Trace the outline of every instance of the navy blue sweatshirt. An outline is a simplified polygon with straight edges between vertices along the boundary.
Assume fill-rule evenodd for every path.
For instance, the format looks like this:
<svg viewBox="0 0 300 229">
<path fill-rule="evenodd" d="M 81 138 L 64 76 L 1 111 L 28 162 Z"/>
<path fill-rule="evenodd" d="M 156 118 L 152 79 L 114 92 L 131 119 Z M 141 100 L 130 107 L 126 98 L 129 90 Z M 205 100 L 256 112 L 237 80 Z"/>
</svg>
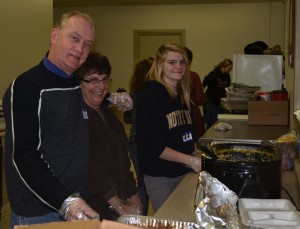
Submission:
<svg viewBox="0 0 300 229">
<path fill-rule="evenodd" d="M 142 172 L 147 175 L 153 176 L 176 177 L 187 173 L 191 170 L 182 164 L 168 161 L 159 158 L 166 147 L 171 148 L 185 154 L 191 154 L 194 150 L 195 136 L 193 130 L 191 115 L 186 105 L 181 103 L 179 95 L 177 98 L 172 98 L 168 93 L 165 87 L 161 83 L 154 81 L 148 81 L 146 84 L 146 89 L 139 102 L 137 105 L 136 118 L 136 132 L 139 160 Z"/>
</svg>

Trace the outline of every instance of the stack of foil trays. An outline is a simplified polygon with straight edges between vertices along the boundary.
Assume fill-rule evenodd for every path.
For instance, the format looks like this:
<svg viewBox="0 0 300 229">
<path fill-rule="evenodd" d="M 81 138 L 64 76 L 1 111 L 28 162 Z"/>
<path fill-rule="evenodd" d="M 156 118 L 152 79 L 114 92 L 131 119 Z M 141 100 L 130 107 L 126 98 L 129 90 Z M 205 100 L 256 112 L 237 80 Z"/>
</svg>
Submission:
<svg viewBox="0 0 300 229">
<path fill-rule="evenodd" d="M 226 88 L 226 93 L 227 97 L 225 98 L 221 98 L 221 105 L 226 112 L 228 113 L 247 114 L 248 112 L 248 101 L 257 100 L 259 100 L 260 96 L 254 93 L 258 91 L 262 88 L 258 86 L 251 86 L 243 84 L 239 84 L 235 83 L 230 86 L 230 87 Z"/>
</svg>

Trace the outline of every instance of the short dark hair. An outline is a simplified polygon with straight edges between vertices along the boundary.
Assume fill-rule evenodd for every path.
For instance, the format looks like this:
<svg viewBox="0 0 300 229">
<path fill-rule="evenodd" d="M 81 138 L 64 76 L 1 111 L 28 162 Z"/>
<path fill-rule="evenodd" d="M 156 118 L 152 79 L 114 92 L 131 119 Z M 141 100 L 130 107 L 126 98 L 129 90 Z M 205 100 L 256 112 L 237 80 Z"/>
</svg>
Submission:
<svg viewBox="0 0 300 229">
<path fill-rule="evenodd" d="M 109 76 L 110 76 L 112 68 L 107 57 L 97 52 L 90 52 L 90 53 L 85 62 L 76 72 L 76 74 L 80 79 L 86 76 L 87 75 L 96 73 L 101 74 L 106 74 Z"/>
<path fill-rule="evenodd" d="M 191 50 L 189 48 L 185 47 L 184 48 L 184 49 L 187 55 L 189 62 L 192 62 L 193 58 L 193 54 Z"/>
<path fill-rule="evenodd" d="M 244 51 L 245 54 L 263 54 L 264 50 L 267 50 L 268 49 L 268 45 L 265 42 L 261 41 L 258 41 L 251 43 L 245 46 Z"/>
</svg>

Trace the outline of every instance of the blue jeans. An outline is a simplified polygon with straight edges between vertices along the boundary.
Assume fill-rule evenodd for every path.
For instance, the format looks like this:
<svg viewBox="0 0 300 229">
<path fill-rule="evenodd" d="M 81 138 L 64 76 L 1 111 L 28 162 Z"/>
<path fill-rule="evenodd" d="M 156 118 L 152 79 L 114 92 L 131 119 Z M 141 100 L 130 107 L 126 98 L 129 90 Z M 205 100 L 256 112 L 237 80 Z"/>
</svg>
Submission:
<svg viewBox="0 0 300 229">
<path fill-rule="evenodd" d="M 143 215 L 147 216 L 146 215 L 148 214 L 149 202 L 149 198 L 148 194 L 146 190 L 146 186 L 145 186 L 143 174 L 141 173 L 138 159 L 137 146 L 135 142 L 131 142 L 130 145 L 130 157 L 131 159 L 136 173 L 138 190 L 138 194 L 142 202 L 143 206 Z"/>
<path fill-rule="evenodd" d="M 44 215 L 33 217 L 28 217 L 20 216 L 14 213 L 12 213 L 11 216 L 11 229 L 16 225 L 23 225 L 38 224 L 54 222 L 58 222 L 63 221 L 60 217 L 58 213 L 51 213 Z"/>
</svg>

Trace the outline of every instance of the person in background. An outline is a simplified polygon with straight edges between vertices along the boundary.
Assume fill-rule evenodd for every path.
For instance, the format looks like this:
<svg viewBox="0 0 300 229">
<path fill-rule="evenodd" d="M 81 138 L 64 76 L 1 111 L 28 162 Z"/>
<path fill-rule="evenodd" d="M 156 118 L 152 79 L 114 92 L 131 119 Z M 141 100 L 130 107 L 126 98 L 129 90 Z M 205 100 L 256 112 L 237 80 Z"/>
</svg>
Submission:
<svg viewBox="0 0 300 229">
<path fill-rule="evenodd" d="M 196 140 L 191 116 L 189 64 L 184 48 L 177 44 L 163 44 L 158 49 L 145 83 L 145 90 L 140 99 L 137 105 L 136 118 L 136 134 L 139 163 L 143 174 L 148 195 L 149 194 L 153 209 L 157 211 L 162 204 L 181 181 L 188 172 L 192 171 L 199 172 L 201 169 L 201 158 L 193 155 L 196 147 Z"/>
<path fill-rule="evenodd" d="M 265 51 L 268 50 L 269 46 L 263 41 L 255 41 L 255 42 L 248 44 L 244 47 L 244 53 L 247 54 L 252 54 L 259 55 L 264 54 Z"/>
<path fill-rule="evenodd" d="M 142 203 L 137 192 L 136 182 L 133 173 L 130 169 L 131 163 L 128 155 L 129 147 L 128 140 L 123 125 L 108 106 L 103 103 L 109 87 L 111 68 L 108 58 L 98 53 L 92 52 L 88 57 L 86 61 L 80 69 L 76 72 L 81 82 L 80 84 L 89 122 L 90 150 L 89 186 L 88 191 L 89 196 L 88 201 L 91 207 L 100 213 L 100 219 L 115 220 L 121 215 L 137 215 L 142 213 Z"/>
<path fill-rule="evenodd" d="M 136 62 L 133 73 L 129 82 L 130 95 L 133 100 L 133 109 L 129 111 L 124 112 L 124 123 L 131 124 L 129 140 L 130 144 L 130 157 L 132 161 L 136 174 L 137 181 L 138 187 L 138 192 L 143 204 L 143 215 L 147 215 L 149 206 L 149 196 L 146 190 L 143 175 L 140 170 L 138 159 L 136 140 L 136 108 L 142 94 L 144 90 L 144 85 L 147 73 L 148 73 L 151 67 L 153 62 L 153 58 L 149 57 L 150 58 L 145 58 L 140 60 Z"/>
<path fill-rule="evenodd" d="M 95 37 L 94 23 L 90 16 L 84 13 L 76 11 L 63 14 L 52 30 L 50 36 L 50 50 L 40 63 L 22 74 L 14 80 L 6 91 L 3 100 L 3 109 L 6 123 L 5 156 L 5 170 L 7 190 L 12 211 L 11 218 L 11 228 L 15 225 L 44 223 L 65 220 L 85 220 L 99 217 L 98 213 L 86 203 L 87 194 L 89 159 L 88 124 L 82 109 L 83 100 L 78 92 L 79 82 L 74 73 L 85 61 L 92 47 Z M 120 106 L 127 106 L 128 98 L 123 97 Z M 119 103 L 118 94 L 114 94 L 111 100 Z"/>
<path fill-rule="evenodd" d="M 206 89 L 205 92 L 206 98 L 205 102 L 203 106 L 204 119 L 207 131 L 217 120 L 218 114 L 224 113 L 224 111 L 220 104 L 221 98 L 226 97 L 226 90 L 225 88 L 230 86 L 231 82 L 230 75 L 230 71 L 232 70 L 233 64 L 232 60 L 228 59 L 224 59 L 205 77 L 202 85 Z"/>
<path fill-rule="evenodd" d="M 195 128 L 196 139 L 199 139 L 205 132 L 205 126 L 202 114 L 199 107 L 203 105 L 205 101 L 205 96 L 199 75 L 195 72 L 190 70 L 191 86 L 191 97 L 192 117 Z M 190 67 L 191 66 L 193 59 L 193 55 L 192 51 L 188 48 L 184 46 L 185 51 L 186 51 L 189 62 Z"/>
</svg>

